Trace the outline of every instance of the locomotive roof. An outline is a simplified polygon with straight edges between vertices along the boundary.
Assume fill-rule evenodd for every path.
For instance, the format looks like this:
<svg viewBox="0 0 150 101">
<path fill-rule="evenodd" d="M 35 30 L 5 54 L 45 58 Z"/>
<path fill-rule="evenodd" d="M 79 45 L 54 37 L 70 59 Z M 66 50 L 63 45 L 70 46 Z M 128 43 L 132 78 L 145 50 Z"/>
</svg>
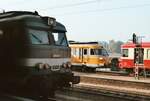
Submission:
<svg viewBox="0 0 150 101">
<path fill-rule="evenodd" d="M 11 19 L 12 20 L 13 17 L 21 16 L 25 15 L 29 15 L 35 17 L 43 17 L 39 15 L 37 11 L 33 12 L 25 11 L 8 11 L 10 12 L 6 12 L 0 13 L 0 20 L 5 21 L 7 21 L 8 19 L 6 19 L 4 18 L 9 18 L 10 21 Z M 57 30 L 64 32 L 66 32 L 67 31 L 64 25 L 56 21 L 56 26 L 52 29 L 55 31 L 59 31 Z M 20 18 L 15 18 L 18 19 Z"/>
<path fill-rule="evenodd" d="M 78 47 L 83 48 L 83 47 L 86 48 L 96 48 L 94 49 L 99 48 L 103 48 L 103 46 L 97 42 L 70 42 L 69 45 L 70 43 L 70 47 L 75 47 L 80 48 Z"/>
<path fill-rule="evenodd" d="M 121 44 L 121 48 L 132 48 L 136 47 L 136 44 L 132 43 L 126 43 L 122 45 Z M 142 41 L 141 46 L 145 48 L 147 47 L 150 47 L 150 42 L 143 42 Z"/>
<path fill-rule="evenodd" d="M 0 19 L 4 18 L 17 16 L 22 15 L 38 15 L 38 12 L 34 11 L 36 12 L 23 11 L 10 11 L 6 12 L 0 13 Z"/>
<path fill-rule="evenodd" d="M 55 31 L 58 31 L 67 32 L 67 31 L 64 25 L 59 22 L 56 22 L 56 26 L 52 29 Z"/>
</svg>

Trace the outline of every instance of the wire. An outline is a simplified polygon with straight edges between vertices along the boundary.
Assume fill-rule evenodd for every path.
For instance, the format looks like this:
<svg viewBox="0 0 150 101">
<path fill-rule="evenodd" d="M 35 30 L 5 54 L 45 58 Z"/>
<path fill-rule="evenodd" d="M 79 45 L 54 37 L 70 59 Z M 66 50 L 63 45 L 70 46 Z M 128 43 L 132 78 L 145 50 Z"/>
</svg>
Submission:
<svg viewBox="0 0 150 101">
<path fill-rule="evenodd" d="M 94 3 L 99 2 L 99 0 L 95 0 L 93 1 L 89 1 L 77 3 L 72 4 L 68 4 L 59 6 L 50 7 L 43 9 L 39 9 L 42 10 L 48 10 L 57 9 L 70 7 L 84 5 Z"/>
<path fill-rule="evenodd" d="M 150 6 L 150 4 L 143 4 L 139 5 L 133 5 L 120 7 L 113 8 L 101 9 L 94 10 L 86 11 L 77 12 L 75 13 L 73 12 L 61 14 L 58 16 L 63 15 L 70 15 L 81 14 L 85 14 L 90 13 L 97 12 L 110 11 L 123 9 L 136 8 L 141 7 Z M 54 15 L 55 15 L 55 14 L 54 13 Z"/>
</svg>

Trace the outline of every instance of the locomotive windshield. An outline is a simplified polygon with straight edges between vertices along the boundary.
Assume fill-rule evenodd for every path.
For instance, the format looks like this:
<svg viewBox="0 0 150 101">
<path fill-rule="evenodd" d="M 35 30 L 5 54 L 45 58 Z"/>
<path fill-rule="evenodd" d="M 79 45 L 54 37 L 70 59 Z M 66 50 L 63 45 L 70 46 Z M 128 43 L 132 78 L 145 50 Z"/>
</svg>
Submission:
<svg viewBox="0 0 150 101">
<path fill-rule="evenodd" d="M 54 43 L 53 41 L 54 41 L 52 38 L 52 36 L 49 30 L 49 27 L 44 23 L 43 23 L 42 19 L 38 18 L 33 18 L 35 19 L 29 18 L 31 19 L 26 19 L 26 27 L 27 25 L 26 31 L 28 34 L 29 35 L 31 44 L 48 44 L 46 45 Z"/>
<path fill-rule="evenodd" d="M 33 29 L 28 29 L 28 34 L 29 32 L 30 39 L 33 45 L 34 44 L 49 44 L 49 41 L 47 35 L 48 37 L 48 32 L 44 31 L 37 30 Z"/>
<path fill-rule="evenodd" d="M 50 31 L 50 27 L 45 23 L 44 23 L 42 19 L 38 18 L 29 18 L 31 19 L 26 19 L 27 30 L 26 28 L 26 30 L 29 36 L 30 36 L 30 40 L 32 44 L 45 44 L 64 46 L 68 46 L 67 40 L 66 36 L 65 31 L 60 30 L 62 29 L 57 28 L 57 30 L 55 30 L 52 32 Z"/>
<path fill-rule="evenodd" d="M 54 32 L 56 33 L 52 33 L 54 37 L 55 43 L 57 45 L 63 46 L 67 46 L 68 42 L 67 44 L 67 40 L 64 32 Z"/>
</svg>

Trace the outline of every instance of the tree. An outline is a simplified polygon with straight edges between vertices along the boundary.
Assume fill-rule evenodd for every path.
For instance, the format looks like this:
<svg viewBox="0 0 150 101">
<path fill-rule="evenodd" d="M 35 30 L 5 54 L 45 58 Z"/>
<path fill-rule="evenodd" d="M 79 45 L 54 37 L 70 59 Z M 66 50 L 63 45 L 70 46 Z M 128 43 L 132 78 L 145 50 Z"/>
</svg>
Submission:
<svg viewBox="0 0 150 101">
<path fill-rule="evenodd" d="M 110 40 L 109 42 L 109 46 L 110 52 L 115 53 L 121 53 L 121 46 L 123 43 L 124 42 L 120 41 L 115 42 L 114 40 Z"/>
</svg>

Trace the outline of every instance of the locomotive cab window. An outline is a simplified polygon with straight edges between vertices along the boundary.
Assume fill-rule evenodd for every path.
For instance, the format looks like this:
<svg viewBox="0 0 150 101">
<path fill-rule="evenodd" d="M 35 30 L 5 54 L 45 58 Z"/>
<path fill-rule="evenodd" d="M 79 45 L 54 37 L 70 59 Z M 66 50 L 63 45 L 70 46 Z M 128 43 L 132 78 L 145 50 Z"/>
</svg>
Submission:
<svg viewBox="0 0 150 101">
<path fill-rule="evenodd" d="M 49 44 L 48 36 L 48 32 L 44 31 L 37 30 L 31 29 L 28 30 L 30 37 L 32 45 L 33 44 Z"/>
<path fill-rule="evenodd" d="M 123 49 L 122 52 L 122 56 L 124 57 L 128 57 L 128 49 Z"/>
<path fill-rule="evenodd" d="M 44 24 L 42 20 L 38 18 L 34 19 L 30 18 L 27 18 L 25 21 L 26 28 L 26 32 L 29 36 L 29 41 L 30 39 L 31 44 L 36 44 L 34 45 L 43 44 L 44 46 L 44 44 L 46 45 L 55 43 L 53 41 L 53 38 L 50 36 L 52 36 L 50 32 L 49 31 L 48 32 L 49 28 L 45 23 Z"/>
<path fill-rule="evenodd" d="M 98 55 L 98 49 L 91 49 L 90 51 L 90 55 Z"/>
<path fill-rule="evenodd" d="M 90 55 L 97 55 L 108 56 L 108 54 L 106 50 L 104 49 L 91 49 L 90 51 Z"/>
<path fill-rule="evenodd" d="M 52 33 L 54 38 L 55 44 L 61 46 L 67 46 L 68 45 L 66 35 L 65 37 L 65 33 L 61 33 L 55 32 L 57 33 Z"/>
<path fill-rule="evenodd" d="M 104 49 L 102 49 L 102 55 L 104 56 L 108 56 L 108 54 L 106 50 Z"/>
</svg>

